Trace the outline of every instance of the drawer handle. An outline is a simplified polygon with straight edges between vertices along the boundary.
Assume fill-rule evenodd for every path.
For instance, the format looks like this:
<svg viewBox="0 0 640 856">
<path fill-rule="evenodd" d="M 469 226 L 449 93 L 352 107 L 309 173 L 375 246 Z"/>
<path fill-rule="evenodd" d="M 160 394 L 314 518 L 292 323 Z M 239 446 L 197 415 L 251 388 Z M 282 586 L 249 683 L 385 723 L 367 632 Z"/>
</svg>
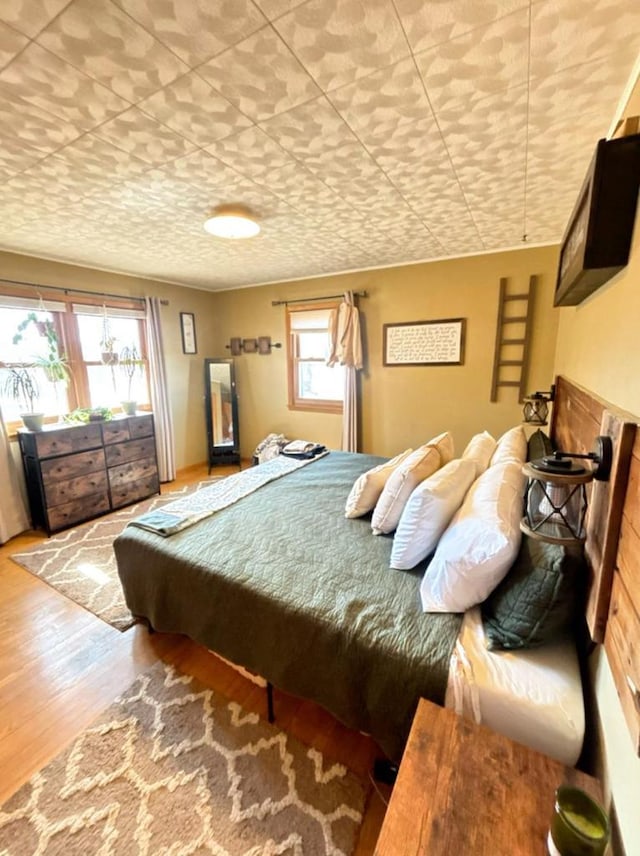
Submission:
<svg viewBox="0 0 640 856">
<path fill-rule="evenodd" d="M 632 696 L 633 701 L 636 709 L 639 714 L 640 712 L 640 692 L 632 679 L 629 675 L 625 675 L 625 679 Z"/>
</svg>

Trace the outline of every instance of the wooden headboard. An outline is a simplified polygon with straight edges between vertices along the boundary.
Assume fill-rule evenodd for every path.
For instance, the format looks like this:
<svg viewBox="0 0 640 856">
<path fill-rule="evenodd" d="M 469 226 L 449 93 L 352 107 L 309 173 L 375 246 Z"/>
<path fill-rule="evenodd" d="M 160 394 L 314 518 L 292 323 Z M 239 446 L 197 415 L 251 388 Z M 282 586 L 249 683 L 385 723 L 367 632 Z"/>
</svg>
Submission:
<svg viewBox="0 0 640 856">
<path fill-rule="evenodd" d="M 603 643 L 636 754 L 640 754 L 640 432 L 636 431 L 638 418 L 615 407 L 560 376 L 557 381 L 551 434 L 558 447 L 567 451 L 593 451 L 595 436 L 608 435 L 613 441 L 613 461 L 609 482 L 592 482 L 587 523 L 586 555 L 590 578 L 586 617 L 592 640 Z"/>
<path fill-rule="evenodd" d="M 634 443 L 626 497 L 623 508 L 623 515 L 605 639 L 605 649 L 625 717 L 629 726 L 636 754 L 640 754 L 640 432 L 638 432 Z"/>
<path fill-rule="evenodd" d="M 604 641 L 617 551 L 633 446 L 636 433 L 637 419 L 561 376 L 556 379 L 556 389 L 551 428 L 552 439 L 558 448 L 567 451 L 586 453 L 594 450 L 596 436 L 607 435 L 612 439 L 613 457 L 610 479 L 605 482 L 592 482 L 589 486 L 589 504 L 585 550 L 589 574 L 589 582 L 586 618 L 592 639 L 599 643 Z"/>
</svg>

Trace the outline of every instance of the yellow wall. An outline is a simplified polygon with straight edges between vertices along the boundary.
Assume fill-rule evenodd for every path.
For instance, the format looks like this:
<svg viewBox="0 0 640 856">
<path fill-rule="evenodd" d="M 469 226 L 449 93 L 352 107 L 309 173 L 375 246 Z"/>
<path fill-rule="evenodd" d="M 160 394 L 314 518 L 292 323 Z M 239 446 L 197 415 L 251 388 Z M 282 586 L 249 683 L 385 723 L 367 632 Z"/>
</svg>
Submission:
<svg viewBox="0 0 640 856">
<path fill-rule="evenodd" d="M 26 281 L 38 284 L 82 289 L 90 291 L 112 293 L 132 297 L 155 296 L 169 301 L 169 305 L 161 308 L 167 372 L 176 443 L 176 460 L 178 469 L 202 462 L 206 459 L 206 441 L 203 397 L 204 377 L 202 358 L 212 345 L 215 329 L 213 308 L 214 296 L 210 293 L 134 277 L 126 276 L 14 254 L 0 252 L 0 277 L 6 280 Z M 181 311 L 193 312 L 196 316 L 197 356 L 187 356 L 182 353 L 179 315 Z"/>
<path fill-rule="evenodd" d="M 206 443 L 203 394 L 203 358 L 230 356 L 225 346 L 231 336 L 251 338 L 266 334 L 284 345 L 269 355 L 245 354 L 235 359 L 239 403 L 242 456 L 249 457 L 259 441 L 270 431 L 317 440 L 335 449 L 340 447 L 341 420 L 339 416 L 290 411 L 287 406 L 287 386 L 284 306 L 272 307 L 271 300 L 340 293 L 346 289 L 366 290 L 369 296 L 360 303 L 366 342 L 366 359 L 362 379 L 362 450 L 389 456 L 406 447 L 418 445 L 442 430 L 451 430 L 460 452 L 472 434 L 485 428 L 496 435 L 521 420 L 516 390 L 502 390 L 498 403 L 489 403 L 500 276 L 512 278 L 513 287 L 525 288 L 530 274 L 539 274 L 529 389 L 547 388 L 551 380 L 557 313 L 551 308 L 557 252 L 555 248 L 534 248 L 504 253 L 260 287 L 212 293 L 9 253 L 0 253 L 0 269 L 4 279 L 135 296 L 154 295 L 170 302 L 161 309 L 168 378 L 175 430 L 177 468 L 183 468 L 206 460 Z M 462 317 L 467 323 L 464 366 L 382 367 L 382 327 L 383 323 Z M 182 353 L 179 319 L 180 310 L 195 313 L 198 354 L 190 357 Z"/>
<path fill-rule="evenodd" d="M 529 390 L 548 388 L 552 379 L 552 364 L 558 312 L 551 308 L 558 248 L 533 248 L 524 250 L 217 293 L 215 305 L 216 323 L 226 339 L 220 340 L 217 356 L 225 356 L 224 345 L 232 335 L 246 339 L 269 334 L 274 342 L 285 342 L 285 307 L 272 307 L 272 301 L 366 290 L 368 297 L 359 302 L 366 343 L 365 367 L 362 373 L 362 451 L 390 456 L 407 447 L 419 445 L 441 430 L 451 430 L 459 452 L 474 432 L 486 429 L 497 435 L 521 420 L 521 406 L 517 402 L 517 390 L 504 389 L 495 404 L 489 401 L 492 373 L 500 277 L 512 277 L 513 286 L 526 290 L 530 274 L 539 274 Z M 288 410 L 285 347 L 267 356 L 244 354 L 235 360 L 239 396 L 241 446 L 245 457 L 269 431 L 316 440 L 336 449 L 340 447 L 341 417 Z M 467 318 L 464 366 L 383 367 L 382 363 L 383 324 L 456 317 Z"/>
<path fill-rule="evenodd" d="M 556 372 L 567 376 L 612 403 L 635 414 L 640 418 L 640 383 L 638 372 L 640 365 L 640 217 L 637 216 L 630 263 L 616 276 L 576 308 L 563 308 L 560 312 L 555 368 Z M 607 787 L 613 795 L 627 854 L 640 854 L 640 815 L 638 811 L 638 796 L 640 792 L 640 760 L 636 757 L 618 699 L 604 651 L 598 648 L 591 664 L 598 706 Z"/>
</svg>

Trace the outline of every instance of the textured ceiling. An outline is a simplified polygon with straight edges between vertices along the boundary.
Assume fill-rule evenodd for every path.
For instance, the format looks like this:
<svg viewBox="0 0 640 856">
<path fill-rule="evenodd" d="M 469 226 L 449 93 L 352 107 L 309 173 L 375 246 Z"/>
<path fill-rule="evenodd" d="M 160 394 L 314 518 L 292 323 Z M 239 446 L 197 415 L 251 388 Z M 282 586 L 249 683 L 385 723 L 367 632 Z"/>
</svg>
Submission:
<svg viewBox="0 0 640 856">
<path fill-rule="evenodd" d="M 605 135 L 640 49 L 640 2 L 629 0 L 293 0 L 0 0 L 0 247 L 4 249 L 213 289 L 521 246 L 524 231 L 530 243 L 559 242 L 597 139 Z M 259 238 L 233 242 L 212 238 L 201 226 L 213 205 L 236 202 L 255 208 L 263 227 Z"/>
</svg>

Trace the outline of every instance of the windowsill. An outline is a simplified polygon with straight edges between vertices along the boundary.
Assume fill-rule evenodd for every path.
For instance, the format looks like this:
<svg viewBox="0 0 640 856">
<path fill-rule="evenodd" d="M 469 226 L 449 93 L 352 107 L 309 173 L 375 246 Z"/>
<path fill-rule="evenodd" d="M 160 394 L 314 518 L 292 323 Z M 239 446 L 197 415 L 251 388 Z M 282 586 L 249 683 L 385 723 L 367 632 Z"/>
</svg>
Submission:
<svg viewBox="0 0 640 856">
<path fill-rule="evenodd" d="M 339 402 L 335 403 L 323 402 L 297 402 L 288 404 L 288 409 L 292 411 L 302 411 L 320 413 L 325 413 L 335 415 L 341 415 L 343 412 L 343 405 Z"/>
<path fill-rule="evenodd" d="M 61 428 L 74 426 L 75 425 L 79 426 L 85 424 L 100 424 L 105 421 L 112 421 L 110 420 L 100 420 L 96 422 L 88 423 L 84 423 L 79 421 L 75 422 L 61 420 L 56 416 L 46 416 L 43 421 L 43 425 L 48 426 L 57 425 Z M 24 428 L 22 421 L 11 421 L 4 424 L 9 441 L 17 441 L 18 437 L 18 431 Z M 144 404 L 137 408 L 136 415 L 140 415 L 152 413 L 150 404 Z M 112 411 L 113 418 L 121 418 L 127 416 L 121 408 L 114 408 Z"/>
</svg>

